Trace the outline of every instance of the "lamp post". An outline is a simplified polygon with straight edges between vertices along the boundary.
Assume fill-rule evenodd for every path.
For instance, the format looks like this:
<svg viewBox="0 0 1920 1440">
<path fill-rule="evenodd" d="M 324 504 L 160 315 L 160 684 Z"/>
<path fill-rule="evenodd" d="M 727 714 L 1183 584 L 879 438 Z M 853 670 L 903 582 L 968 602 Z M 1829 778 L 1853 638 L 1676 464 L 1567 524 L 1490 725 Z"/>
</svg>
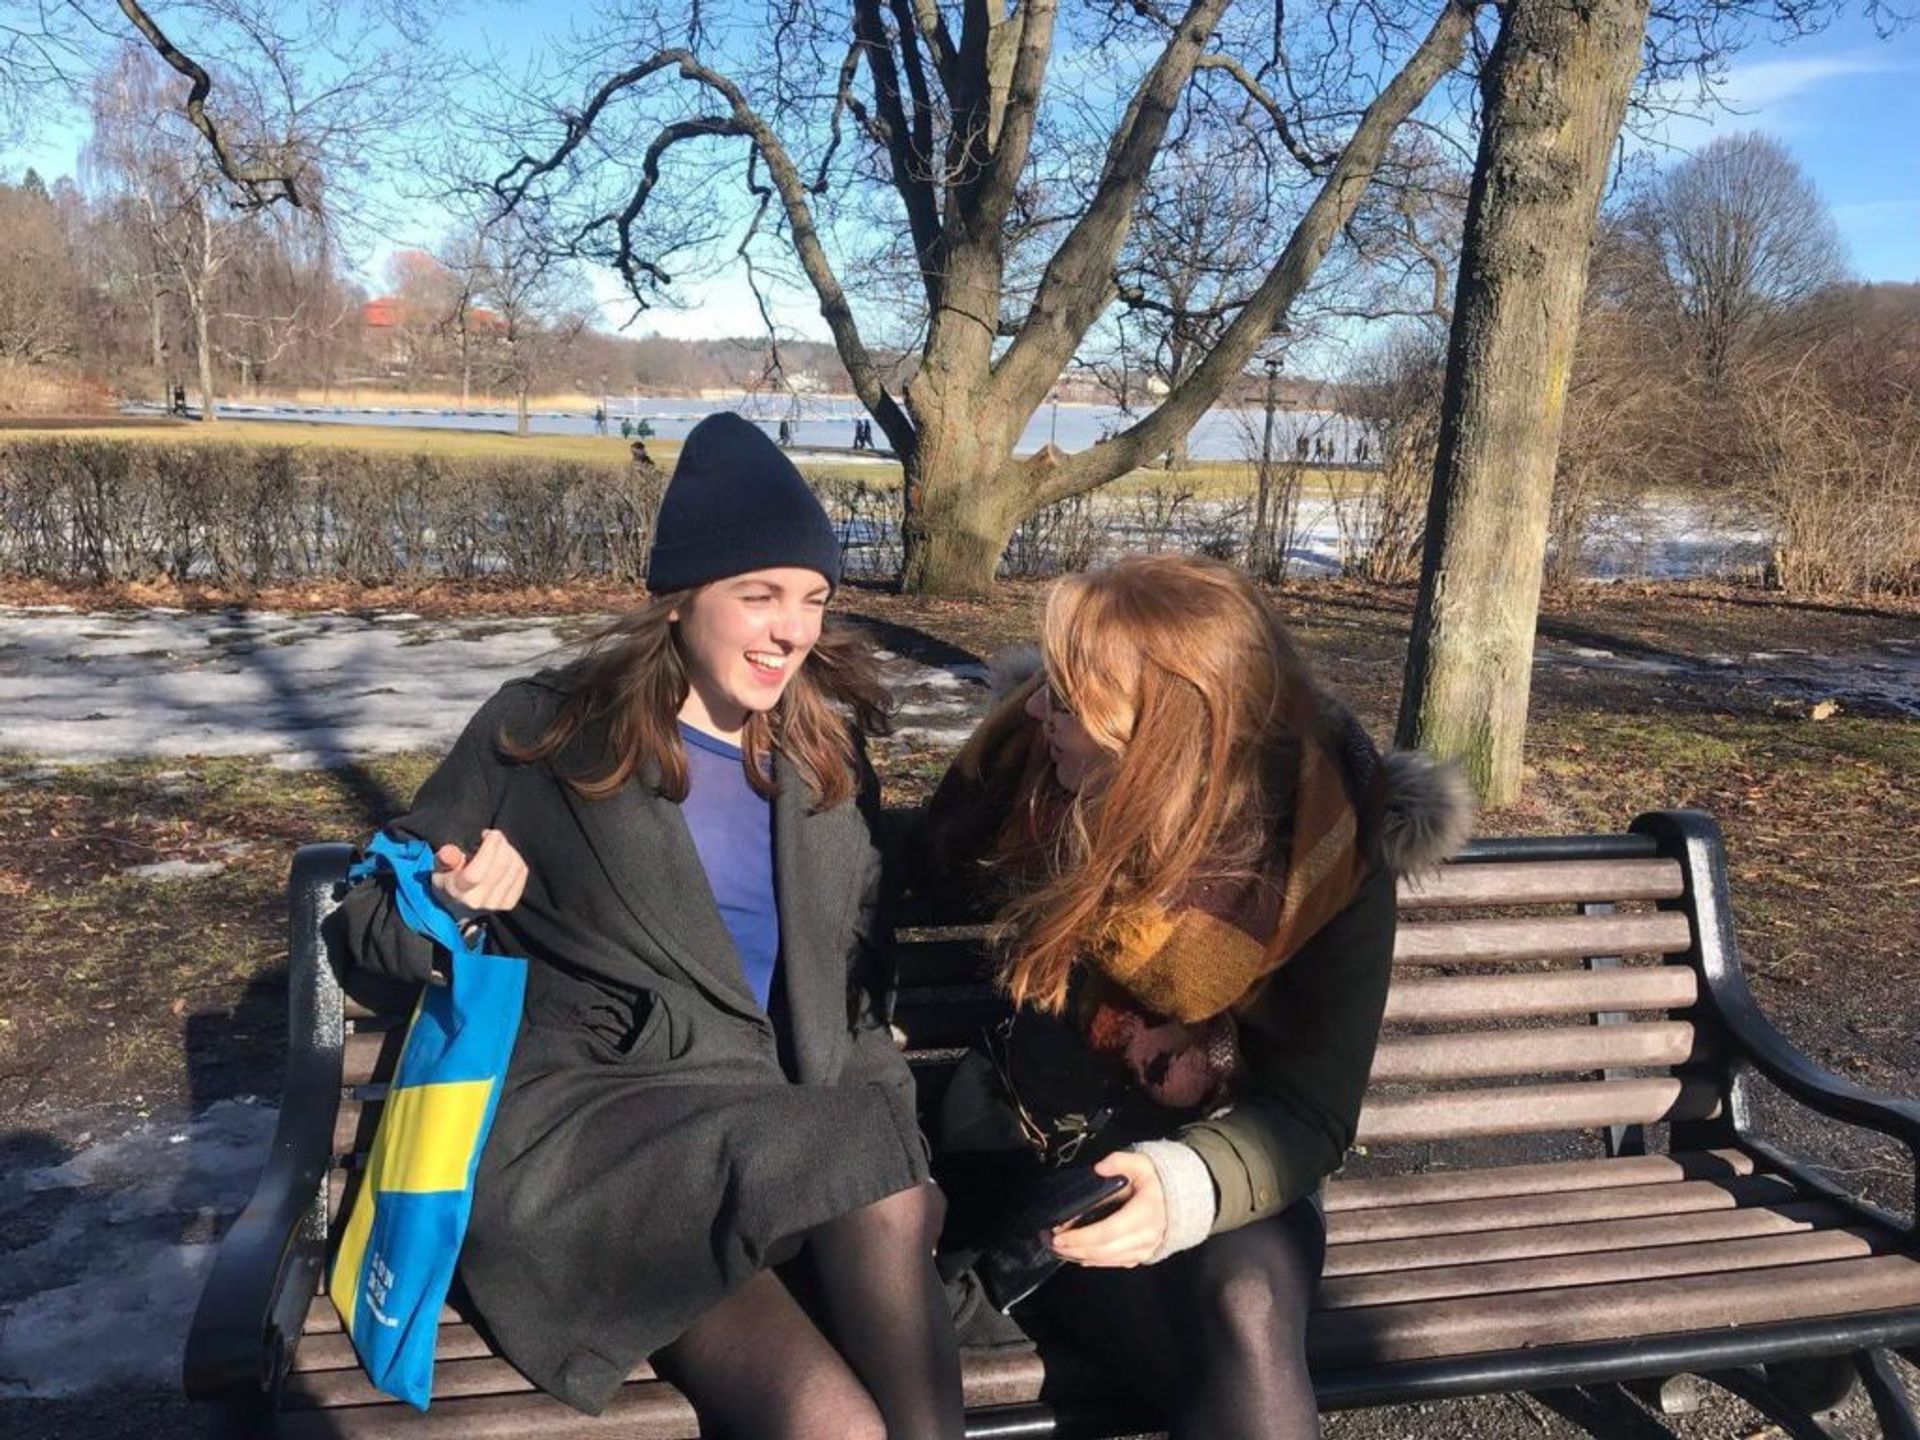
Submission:
<svg viewBox="0 0 1920 1440">
<path fill-rule="evenodd" d="M 1057 388 L 1050 397 L 1051 409 L 1049 435 L 1049 447 L 1053 446 L 1057 435 L 1057 421 L 1058 411 L 1060 400 Z"/>
<path fill-rule="evenodd" d="M 1249 547 L 1248 568 L 1255 580 L 1263 578 L 1268 565 L 1267 557 L 1270 501 L 1273 467 L 1273 447 L 1275 424 L 1277 381 L 1280 360 L 1270 356 L 1264 362 L 1266 379 L 1264 401 L 1264 425 L 1259 469 L 1255 523 Z"/>
</svg>

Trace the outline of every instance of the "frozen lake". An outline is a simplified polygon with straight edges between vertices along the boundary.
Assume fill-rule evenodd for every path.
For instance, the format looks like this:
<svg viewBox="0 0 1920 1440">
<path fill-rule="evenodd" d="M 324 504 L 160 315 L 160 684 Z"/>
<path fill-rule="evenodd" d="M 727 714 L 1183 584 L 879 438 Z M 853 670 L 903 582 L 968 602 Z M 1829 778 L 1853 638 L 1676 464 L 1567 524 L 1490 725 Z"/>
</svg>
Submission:
<svg viewBox="0 0 1920 1440">
<path fill-rule="evenodd" d="M 758 422 L 772 435 L 783 417 L 793 425 L 796 446 L 851 447 L 853 422 L 867 414 L 852 398 L 742 395 L 709 399 L 641 396 L 609 396 L 608 432 L 617 436 L 620 418 L 647 419 L 660 439 L 680 440 L 696 422 L 715 411 L 732 410 Z M 223 418 L 384 425 L 511 432 L 515 416 L 511 408 L 476 408 L 470 411 L 403 407 L 322 407 L 237 401 L 220 404 Z M 1064 403 L 1038 409 L 1016 447 L 1017 453 L 1033 453 L 1051 441 L 1070 453 L 1082 450 L 1131 423 L 1117 407 Z M 1189 451 L 1195 459 L 1244 460 L 1257 451 L 1264 419 L 1263 412 L 1218 408 L 1206 412 L 1190 436 Z M 1301 437 L 1331 441 L 1336 461 L 1350 459 L 1361 427 L 1351 419 L 1326 411 L 1280 411 L 1276 417 L 1276 445 L 1285 456 Z M 589 435 L 595 432 L 591 414 L 568 411 L 535 411 L 529 425 L 536 434 Z M 127 407 L 144 413 L 157 407 Z"/>
</svg>

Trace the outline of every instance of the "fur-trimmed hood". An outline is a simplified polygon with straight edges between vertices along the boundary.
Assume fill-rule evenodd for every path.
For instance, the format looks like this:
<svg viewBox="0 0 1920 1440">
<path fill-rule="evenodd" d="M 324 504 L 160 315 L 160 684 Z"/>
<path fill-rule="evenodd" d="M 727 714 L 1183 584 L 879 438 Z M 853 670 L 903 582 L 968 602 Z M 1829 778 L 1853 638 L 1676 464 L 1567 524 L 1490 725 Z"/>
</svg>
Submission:
<svg viewBox="0 0 1920 1440">
<path fill-rule="evenodd" d="M 1379 827 L 1380 860 L 1395 873 L 1416 875 L 1432 870 L 1460 850 L 1471 836 L 1477 806 L 1470 785 L 1457 765 L 1414 750 L 1389 750 L 1378 755 L 1385 795 Z M 1038 673 L 1042 666 L 1041 653 L 1035 644 L 1023 643 L 1000 650 L 987 660 L 988 684 L 996 703 Z M 1348 711 L 1336 699 L 1323 693 L 1322 705 L 1336 731 L 1351 721 Z"/>
</svg>

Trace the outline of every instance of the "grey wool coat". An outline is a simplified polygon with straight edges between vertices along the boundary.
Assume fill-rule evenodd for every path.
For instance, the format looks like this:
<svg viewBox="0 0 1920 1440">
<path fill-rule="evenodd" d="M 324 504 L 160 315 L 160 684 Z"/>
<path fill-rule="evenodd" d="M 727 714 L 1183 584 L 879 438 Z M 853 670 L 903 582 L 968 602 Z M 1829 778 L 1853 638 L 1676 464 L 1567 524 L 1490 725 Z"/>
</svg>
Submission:
<svg viewBox="0 0 1920 1440">
<path fill-rule="evenodd" d="M 510 683 L 483 707 L 394 829 L 430 842 L 474 847 L 483 828 L 501 829 L 531 870 L 521 903 L 492 922 L 495 948 L 530 959 L 525 1015 L 478 1175 L 460 1275 L 479 1318 L 505 1356 L 542 1389 L 591 1414 L 604 1407 L 636 1361 L 664 1346 L 753 1273 L 787 1254 L 800 1233 L 926 1179 L 926 1153 L 916 1125 L 911 1076 L 886 1024 L 878 856 L 870 835 L 878 785 L 866 769 L 860 799 L 820 812 L 794 769 L 777 758 L 773 826 L 781 949 L 771 1018 L 754 1002 L 680 810 L 638 777 L 609 799 L 586 801 L 556 777 L 573 766 L 592 774 L 604 736 L 588 731 L 549 766 L 512 763 L 496 747 L 501 730 L 524 743 L 539 735 L 564 693 L 564 671 Z M 355 967 L 408 980 L 426 976 L 434 947 L 401 924 L 385 886 L 369 881 L 349 892 L 331 923 Z"/>
</svg>

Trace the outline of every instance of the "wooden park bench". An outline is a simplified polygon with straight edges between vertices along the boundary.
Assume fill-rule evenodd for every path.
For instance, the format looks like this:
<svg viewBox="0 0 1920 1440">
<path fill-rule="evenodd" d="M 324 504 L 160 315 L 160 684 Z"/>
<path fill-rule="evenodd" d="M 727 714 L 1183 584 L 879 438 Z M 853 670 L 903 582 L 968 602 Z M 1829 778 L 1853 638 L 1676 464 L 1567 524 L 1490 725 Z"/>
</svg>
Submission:
<svg viewBox="0 0 1920 1440">
<path fill-rule="evenodd" d="M 1863 1381 L 1889 1437 L 1920 1435 L 1888 1352 L 1920 1353 L 1920 1245 L 1913 1223 L 1854 1197 L 1759 1135 L 1758 1101 L 1784 1101 L 1897 1140 L 1920 1166 L 1920 1105 L 1871 1094 L 1822 1070 L 1788 1044 L 1756 1008 L 1738 962 L 1721 840 L 1713 821 L 1695 812 L 1644 814 L 1625 835 L 1481 840 L 1434 877 L 1402 887 L 1395 976 L 1354 1162 L 1325 1189 L 1331 1243 L 1309 1344 L 1323 1409 L 1703 1375 L 1742 1394 L 1793 1435 L 1829 1434 L 1819 1416 Z M 395 1021 L 344 999 L 320 934 L 350 853 L 342 844 L 301 850 L 291 880 L 290 1053 L 277 1135 L 254 1198 L 223 1239 L 186 1347 L 187 1391 L 218 1403 L 238 1433 L 310 1437 L 692 1437 L 695 1418 L 683 1398 L 641 1364 L 601 1421 L 584 1417 L 533 1390 L 457 1312 L 442 1314 L 433 1406 L 424 1415 L 385 1398 L 366 1382 L 321 1283 L 333 1221 L 368 1144 L 401 1033 Z M 903 935 L 897 1018 L 927 1098 L 998 1003 L 982 981 L 979 934 L 923 913 Z M 965 1352 L 970 1436 L 1109 1433 L 1060 1365 L 1051 1374 L 1031 1346 L 1002 1344 Z M 1135 1431 L 1153 1417 L 1117 1417 Z"/>
</svg>

